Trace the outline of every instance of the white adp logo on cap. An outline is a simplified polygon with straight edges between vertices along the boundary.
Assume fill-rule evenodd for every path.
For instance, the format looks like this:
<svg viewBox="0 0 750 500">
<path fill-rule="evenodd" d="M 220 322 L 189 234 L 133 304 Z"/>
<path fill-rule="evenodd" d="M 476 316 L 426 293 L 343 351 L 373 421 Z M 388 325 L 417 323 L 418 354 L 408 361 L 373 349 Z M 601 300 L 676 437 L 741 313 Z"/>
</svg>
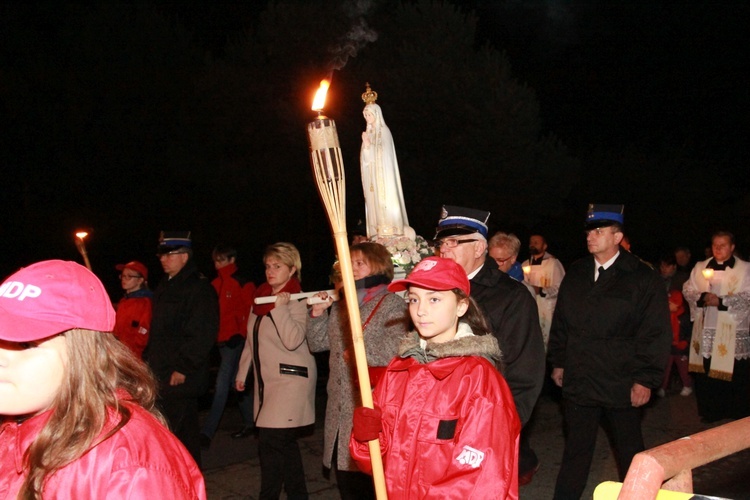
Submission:
<svg viewBox="0 0 750 500">
<path fill-rule="evenodd" d="M 0 297 L 15 299 L 22 301 L 26 298 L 35 298 L 40 296 L 42 292 L 41 288 L 34 285 L 28 284 L 24 285 L 23 283 L 15 281 L 10 281 L 0 285 Z"/>
<path fill-rule="evenodd" d="M 438 263 L 437 261 L 433 260 L 423 260 L 415 267 L 414 271 L 423 271 L 425 272 L 430 270 L 435 267 Z"/>
</svg>

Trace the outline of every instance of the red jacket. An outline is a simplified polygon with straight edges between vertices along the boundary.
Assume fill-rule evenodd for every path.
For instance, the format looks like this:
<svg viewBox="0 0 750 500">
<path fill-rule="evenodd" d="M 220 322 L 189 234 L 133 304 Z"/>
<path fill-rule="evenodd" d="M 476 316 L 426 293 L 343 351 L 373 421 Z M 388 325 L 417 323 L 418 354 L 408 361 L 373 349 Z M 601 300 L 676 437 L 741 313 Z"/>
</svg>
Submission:
<svg viewBox="0 0 750 500">
<path fill-rule="evenodd" d="M 94 499 L 114 498 L 121 499 L 165 498 L 176 499 L 206 499 L 204 480 L 200 471 L 191 456 L 179 441 L 149 413 L 138 405 L 124 403 L 130 408 L 132 415 L 129 421 L 112 436 L 95 446 L 80 458 L 49 476 L 45 484 L 43 495 L 45 500 Z M 51 410 L 19 423 L 10 420 L 0 425 L 0 498 L 16 498 L 28 471 L 24 469 L 24 453 L 50 417 Z M 117 417 L 113 411 L 103 431 L 102 436 L 113 428 Z"/>
<path fill-rule="evenodd" d="M 219 298 L 220 322 L 217 343 L 225 342 L 238 333 L 245 338 L 247 334 L 247 322 L 255 291 L 254 283 L 246 280 L 237 273 L 238 269 L 236 265 L 232 263 L 218 269 L 218 275 L 212 282 Z"/>
<path fill-rule="evenodd" d="M 444 344 L 430 344 L 422 351 L 415 333 L 402 342 L 400 356 L 391 361 L 384 376 L 374 390 L 374 402 L 382 411 L 383 429 L 379 437 L 389 498 L 482 499 L 518 499 L 518 440 L 521 426 L 509 387 L 492 362 L 481 356 L 498 351 L 496 338 L 489 336 L 460 338 Z M 367 443 L 359 442 L 352 436 L 350 443 L 351 453 L 361 470 L 371 473 L 370 457 Z"/>
<path fill-rule="evenodd" d="M 683 301 L 684 301 L 682 293 L 676 290 L 672 290 L 668 292 L 668 300 L 670 304 L 670 319 L 673 337 L 672 342 L 672 347 L 680 351 L 687 349 L 688 341 L 681 338 L 681 329 L 680 316 L 686 312 Z M 674 310 L 672 310 L 672 306 L 674 306 Z"/>
<path fill-rule="evenodd" d="M 152 293 L 150 290 L 142 289 L 127 295 L 117 304 L 116 322 L 113 332 L 116 337 L 133 351 L 139 359 L 142 358 L 142 354 L 148 342 L 150 330 L 152 314 Z"/>
</svg>

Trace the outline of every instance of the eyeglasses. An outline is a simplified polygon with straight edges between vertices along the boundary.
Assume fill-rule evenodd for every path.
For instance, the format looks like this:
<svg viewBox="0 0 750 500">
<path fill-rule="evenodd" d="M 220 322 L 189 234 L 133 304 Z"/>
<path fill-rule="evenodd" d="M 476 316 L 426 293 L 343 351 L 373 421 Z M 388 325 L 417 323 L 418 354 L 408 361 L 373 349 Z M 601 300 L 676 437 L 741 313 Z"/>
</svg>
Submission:
<svg viewBox="0 0 750 500">
<path fill-rule="evenodd" d="M 506 262 L 512 259 L 514 257 L 512 256 L 504 259 L 498 258 L 493 259 L 499 264 L 501 264 Z"/>
<path fill-rule="evenodd" d="M 142 278 L 140 277 L 142 276 L 138 275 L 120 274 L 119 277 L 121 279 L 131 279 Z"/>
<path fill-rule="evenodd" d="M 465 239 L 461 240 L 454 238 L 447 238 L 440 240 L 434 240 L 433 245 L 437 250 L 445 246 L 448 248 L 454 248 L 461 244 L 479 241 L 478 239 Z"/>
<path fill-rule="evenodd" d="M 588 230 L 583 231 L 587 236 L 593 233 L 594 233 L 598 236 L 600 236 L 604 234 L 609 234 L 609 231 L 607 231 L 608 227 L 599 227 L 601 228 L 596 228 Z M 618 231 L 616 231 L 612 230 L 611 233 L 613 234 Z"/>
</svg>

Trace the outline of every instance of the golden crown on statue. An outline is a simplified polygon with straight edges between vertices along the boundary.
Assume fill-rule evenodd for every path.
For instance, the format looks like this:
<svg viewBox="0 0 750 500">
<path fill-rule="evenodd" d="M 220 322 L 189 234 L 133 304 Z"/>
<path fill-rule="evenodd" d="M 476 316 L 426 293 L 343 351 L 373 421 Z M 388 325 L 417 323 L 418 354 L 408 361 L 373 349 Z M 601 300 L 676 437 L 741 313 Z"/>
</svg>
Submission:
<svg viewBox="0 0 750 500">
<path fill-rule="evenodd" d="M 377 92 L 371 90 L 370 86 L 368 81 L 368 83 L 366 83 L 366 92 L 361 95 L 362 100 L 367 104 L 374 104 L 376 101 L 378 96 Z"/>
</svg>

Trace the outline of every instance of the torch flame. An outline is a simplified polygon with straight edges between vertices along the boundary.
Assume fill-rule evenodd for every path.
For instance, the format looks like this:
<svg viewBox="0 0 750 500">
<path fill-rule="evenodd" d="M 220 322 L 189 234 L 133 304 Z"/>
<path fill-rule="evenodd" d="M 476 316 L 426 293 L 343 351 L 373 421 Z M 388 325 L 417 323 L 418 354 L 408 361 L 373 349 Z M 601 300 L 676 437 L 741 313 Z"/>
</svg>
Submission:
<svg viewBox="0 0 750 500">
<path fill-rule="evenodd" d="M 323 110 L 325 102 L 327 91 L 330 85 L 329 80 L 325 79 L 321 81 L 320 86 L 314 98 L 311 110 L 319 112 Z"/>
<path fill-rule="evenodd" d="M 80 231 L 75 233 L 75 236 L 82 240 L 88 236 L 88 233 L 84 231 Z"/>
</svg>

